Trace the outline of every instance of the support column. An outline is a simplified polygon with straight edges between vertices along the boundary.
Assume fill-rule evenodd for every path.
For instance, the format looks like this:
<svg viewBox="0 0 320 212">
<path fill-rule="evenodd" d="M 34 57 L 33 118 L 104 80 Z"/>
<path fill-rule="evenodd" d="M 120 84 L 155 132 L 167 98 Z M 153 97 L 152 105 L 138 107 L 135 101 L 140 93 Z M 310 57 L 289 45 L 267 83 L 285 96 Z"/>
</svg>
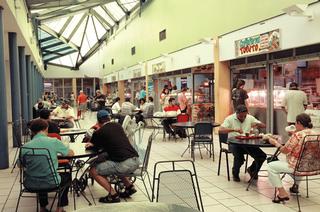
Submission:
<svg viewBox="0 0 320 212">
<path fill-rule="evenodd" d="M 21 106 L 20 83 L 20 79 L 18 57 L 17 38 L 17 34 L 13 32 L 9 32 L 8 34 L 9 38 L 9 52 L 10 68 L 11 84 L 11 88 L 12 110 L 12 119 L 13 125 L 20 126 L 20 127 L 16 128 L 15 126 L 13 129 L 13 147 L 18 147 L 21 143 Z"/>
<path fill-rule="evenodd" d="M 28 121 L 31 119 L 28 116 L 28 108 L 27 89 L 27 77 L 26 70 L 25 51 L 25 47 L 20 46 L 19 48 L 18 46 L 19 56 L 19 63 L 20 77 L 21 95 L 21 103 L 22 119 Z"/>
<path fill-rule="evenodd" d="M 27 81 L 26 79 L 27 83 L 27 97 L 28 113 L 28 117 L 30 121 L 32 118 L 32 106 L 33 106 L 31 98 L 31 91 L 32 93 L 31 84 L 31 59 L 30 55 L 26 55 L 26 75 Z"/>
<path fill-rule="evenodd" d="M 123 79 L 122 81 L 118 81 L 118 97 L 120 97 L 120 104 L 122 104 L 124 102 L 125 98 L 125 82 Z"/>
<path fill-rule="evenodd" d="M 74 104 L 76 105 L 78 93 L 77 92 L 77 87 L 76 78 L 72 78 L 72 91 L 74 94 L 75 100 Z"/>
<path fill-rule="evenodd" d="M 1 136 L 0 143 L 0 158 L 1 156 L 0 165 L 0 169 L 5 169 L 9 167 L 9 161 L 8 142 L 8 130 L 7 122 L 8 124 L 7 111 L 7 103 L 6 82 L 5 71 L 4 52 L 4 46 L 3 39 L 4 41 L 3 24 L 3 9 L 0 5 L 0 103 L 1 101 L 0 108 L 0 132 Z"/>
<path fill-rule="evenodd" d="M 228 62 L 220 62 L 219 59 L 219 48 L 218 39 L 216 36 L 216 45 L 214 45 L 214 82 L 215 80 L 214 89 L 214 95 L 215 117 L 215 122 L 220 123 L 224 121 L 225 117 L 229 115 L 231 113 L 231 109 L 230 104 L 231 106 L 230 77 L 230 71 L 228 67 Z"/>
</svg>

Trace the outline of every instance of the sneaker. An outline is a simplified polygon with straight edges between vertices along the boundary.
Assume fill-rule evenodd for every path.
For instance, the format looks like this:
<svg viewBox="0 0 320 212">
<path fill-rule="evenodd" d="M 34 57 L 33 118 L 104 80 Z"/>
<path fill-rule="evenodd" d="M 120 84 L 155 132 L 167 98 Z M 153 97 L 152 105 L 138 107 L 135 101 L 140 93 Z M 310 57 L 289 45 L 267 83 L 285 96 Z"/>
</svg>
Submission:
<svg viewBox="0 0 320 212">
<path fill-rule="evenodd" d="M 294 194 L 298 194 L 299 192 L 299 185 L 295 184 L 293 184 L 293 186 L 289 189 L 290 193 Z"/>
<path fill-rule="evenodd" d="M 132 195 L 138 191 L 132 186 L 128 187 L 130 188 L 126 188 L 126 190 L 122 193 L 121 193 L 118 195 L 122 198 L 127 198 L 131 196 Z"/>
<path fill-rule="evenodd" d="M 251 178 L 256 179 L 254 180 L 258 179 L 258 175 L 254 172 L 252 172 L 250 168 L 247 168 L 247 172 L 249 173 L 250 177 Z"/>
<path fill-rule="evenodd" d="M 99 202 L 104 203 L 119 203 L 120 201 L 120 199 L 118 195 L 117 194 L 113 195 L 109 194 L 107 196 L 99 198 Z"/>
</svg>

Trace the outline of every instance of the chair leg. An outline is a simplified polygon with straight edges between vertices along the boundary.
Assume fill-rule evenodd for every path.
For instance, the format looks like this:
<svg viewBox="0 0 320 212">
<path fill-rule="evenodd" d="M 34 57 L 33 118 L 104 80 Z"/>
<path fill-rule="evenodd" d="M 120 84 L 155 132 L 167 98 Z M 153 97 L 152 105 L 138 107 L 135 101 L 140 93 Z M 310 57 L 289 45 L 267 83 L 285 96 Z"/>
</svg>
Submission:
<svg viewBox="0 0 320 212">
<path fill-rule="evenodd" d="M 227 173 L 228 181 L 230 181 L 230 177 L 229 164 L 228 157 L 228 153 L 226 153 L 226 159 Z"/>
<path fill-rule="evenodd" d="M 308 176 L 306 176 L 306 184 L 307 194 L 306 198 L 309 198 L 309 193 L 308 190 L 309 192 L 308 185 Z"/>
<path fill-rule="evenodd" d="M 299 199 L 299 195 L 296 195 L 298 206 L 298 212 L 301 212 L 300 204 Z"/>
<path fill-rule="evenodd" d="M 245 174 L 247 172 L 248 160 L 248 153 L 246 156 L 245 162 L 246 160 L 245 165 Z"/>
<path fill-rule="evenodd" d="M 22 193 L 21 191 L 19 194 L 19 195 L 16 207 L 16 210 L 15 211 L 17 212 L 18 210 L 20 200 Z"/>
<path fill-rule="evenodd" d="M 200 144 L 198 142 L 198 148 L 200 153 L 201 159 L 203 159 L 201 151 Z"/>
<path fill-rule="evenodd" d="M 194 146 L 195 144 L 191 142 L 191 156 L 193 160 L 194 161 L 195 161 L 194 150 Z"/>
<path fill-rule="evenodd" d="M 221 160 L 222 152 L 220 149 L 219 156 L 218 167 L 218 171 L 217 175 L 219 176 L 220 174 L 220 170 Z"/>
</svg>

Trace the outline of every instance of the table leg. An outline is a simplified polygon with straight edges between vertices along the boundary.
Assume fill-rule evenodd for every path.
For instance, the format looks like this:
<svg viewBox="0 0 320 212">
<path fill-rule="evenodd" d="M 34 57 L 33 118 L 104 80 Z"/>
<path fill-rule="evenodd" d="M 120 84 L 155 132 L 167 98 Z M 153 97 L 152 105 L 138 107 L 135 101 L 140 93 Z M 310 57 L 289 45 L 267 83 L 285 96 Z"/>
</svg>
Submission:
<svg viewBox="0 0 320 212">
<path fill-rule="evenodd" d="M 188 142 L 188 146 L 187 147 L 181 155 L 182 158 L 183 156 L 187 150 L 190 150 L 191 144 L 190 136 L 188 127 L 186 130 L 187 134 Z"/>
</svg>

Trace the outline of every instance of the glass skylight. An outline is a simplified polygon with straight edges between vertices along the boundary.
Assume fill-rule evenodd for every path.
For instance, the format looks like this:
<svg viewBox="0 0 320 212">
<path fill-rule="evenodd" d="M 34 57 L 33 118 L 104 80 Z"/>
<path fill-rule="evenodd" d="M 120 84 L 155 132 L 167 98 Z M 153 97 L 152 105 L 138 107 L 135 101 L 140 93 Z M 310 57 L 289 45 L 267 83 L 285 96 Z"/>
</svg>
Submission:
<svg viewBox="0 0 320 212">
<path fill-rule="evenodd" d="M 62 34 L 62 36 L 68 39 L 69 39 L 69 37 L 72 32 L 79 22 L 84 14 L 85 13 L 79 13 L 81 14 L 77 14 L 74 16 L 73 17 L 71 21 L 66 28 Z"/>
<path fill-rule="evenodd" d="M 123 16 L 124 18 L 125 14 L 123 10 L 119 6 L 116 2 L 110 2 L 112 3 L 105 4 L 105 6 L 110 12 L 117 20 L 118 22 Z"/>
</svg>

